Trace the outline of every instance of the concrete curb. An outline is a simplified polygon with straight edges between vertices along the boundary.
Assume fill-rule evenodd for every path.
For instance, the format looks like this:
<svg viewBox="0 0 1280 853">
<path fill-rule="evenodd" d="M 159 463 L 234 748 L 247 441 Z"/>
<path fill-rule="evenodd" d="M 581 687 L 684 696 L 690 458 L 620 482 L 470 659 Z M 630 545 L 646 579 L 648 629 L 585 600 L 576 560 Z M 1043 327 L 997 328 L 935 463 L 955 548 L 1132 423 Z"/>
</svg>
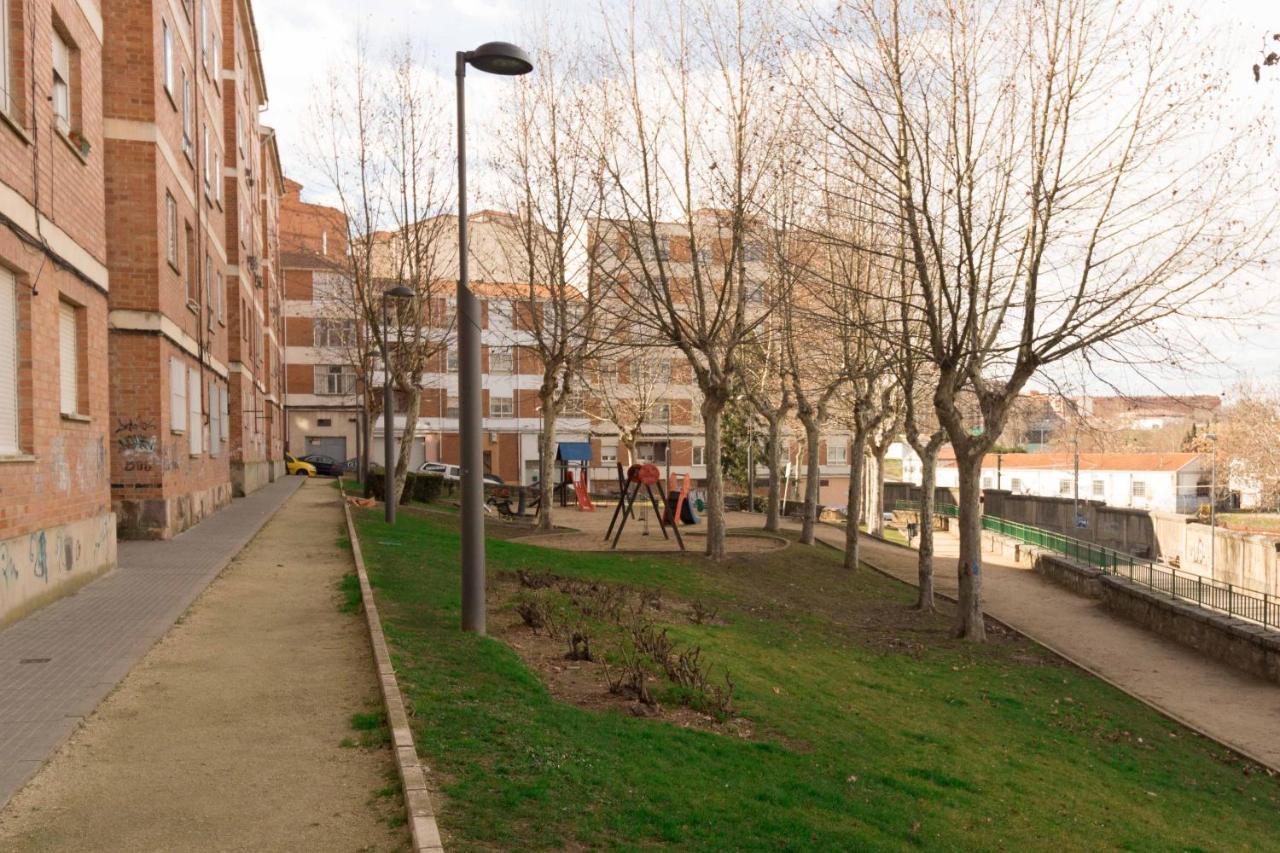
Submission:
<svg viewBox="0 0 1280 853">
<path fill-rule="evenodd" d="M 401 691 L 398 685 L 376 603 L 363 558 L 359 540 L 344 489 L 339 490 L 357 572 L 366 620 L 392 739 L 392 744 L 401 781 L 408 820 L 412 837 L 412 849 L 416 851 L 444 851 L 443 845 L 426 782 L 426 769 L 419 761 Z"/>
<path fill-rule="evenodd" d="M 1255 754 L 1248 749 L 1223 738 L 1209 733 L 1176 712 L 1131 690 L 1050 643 L 1038 638 L 1024 629 L 1011 624 L 984 610 L 983 616 L 1010 631 L 1028 639 L 1079 669 L 1086 672 L 1146 706 L 1206 739 L 1216 743 L 1229 750 L 1272 771 L 1280 773 L 1280 766 Z M 861 563 L 880 574 L 914 589 L 918 585 L 868 561 L 866 557 L 862 556 Z M 935 596 L 953 603 L 957 601 L 955 597 L 935 589 Z M 844 548 L 819 539 L 821 543 L 832 549 L 842 553 Z M 915 550 L 882 539 L 886 544 L 915 552 Z"/>
</svg>

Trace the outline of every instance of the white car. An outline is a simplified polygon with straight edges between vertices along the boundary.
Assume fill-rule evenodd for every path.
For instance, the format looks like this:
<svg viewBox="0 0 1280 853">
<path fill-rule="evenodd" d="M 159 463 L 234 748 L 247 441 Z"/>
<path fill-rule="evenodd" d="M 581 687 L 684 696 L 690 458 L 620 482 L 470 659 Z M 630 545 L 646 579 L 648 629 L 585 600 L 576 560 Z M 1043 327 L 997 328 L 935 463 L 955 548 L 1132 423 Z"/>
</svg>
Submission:
<svg viewBox="0 0 1280 853">
<path fill-rule="evenodd" d="M 441 475 L 444 479 L 455 482 L 460 481 L 461 473 L 459 466 L 433 462 L 424 462 L 418 469 L 419 473 L 432 473 Z M 494 486 L 506 485 L 504 480 L 493 474 L 485 474 L 483 478 L 485 485 Z"/>
</svg>

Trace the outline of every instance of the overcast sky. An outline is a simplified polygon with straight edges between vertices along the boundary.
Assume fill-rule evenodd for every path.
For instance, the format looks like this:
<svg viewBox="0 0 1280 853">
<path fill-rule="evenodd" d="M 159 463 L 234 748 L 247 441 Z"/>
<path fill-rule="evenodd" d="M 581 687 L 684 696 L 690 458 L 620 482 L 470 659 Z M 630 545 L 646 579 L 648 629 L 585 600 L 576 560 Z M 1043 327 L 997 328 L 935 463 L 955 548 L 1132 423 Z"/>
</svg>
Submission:
<svg viewBox="0 0 1280 853">
<path fill-rule="evenodd" d="M 600 0 L 267 0 L 258 0 L 254 5 L 271 102 L 264 120 L 277 129 L 285 173 L 311 187 L 310 200 L 324 201 L 324 190 L 308 168 L 307 123 L 314 92 L 335 60 L 349 53 L 356 28 L 363 25 L 374 51 L 386 51 L 411 39 L 426 65 L 446 84 L 451 82 L 454 51 L 492 40 L 517 41 L 539 20 L 553 14 L 563 28 L 597 17 Z M 1280 381 L 1280 317 L 1260 317 L 1256 321 L 1224 327 L 1190 323 L 1182 333 L 1202 337 L 1223 359 L 1106 372 L 1107 379 L 1129 393 L 1220 393 L 1228 390 L 1242 375 L 1265 381 Z M 1220 45 L 1217 67 L 1205 71 L 1232 81 L 1230 96 L 1237 102 L 1242 119 L 1268 111 L 1280 129 L 1280 73 L 1264 85 L 1254 85 L 1249 67 L 1258 59 L 1267 31 L 1280 32 L 1280 0 L 1172 0 L 1171 5 L 1194 9 Z M 468 116 L 482 116 L 506 80 L 476 73 L 468 78 Z M 1058 377 L 1072 385 L 1083 383 L 1094 393 L 1106 393 L 1106 387 L 1077 370 L 1075 376 Z"/>
</svg>

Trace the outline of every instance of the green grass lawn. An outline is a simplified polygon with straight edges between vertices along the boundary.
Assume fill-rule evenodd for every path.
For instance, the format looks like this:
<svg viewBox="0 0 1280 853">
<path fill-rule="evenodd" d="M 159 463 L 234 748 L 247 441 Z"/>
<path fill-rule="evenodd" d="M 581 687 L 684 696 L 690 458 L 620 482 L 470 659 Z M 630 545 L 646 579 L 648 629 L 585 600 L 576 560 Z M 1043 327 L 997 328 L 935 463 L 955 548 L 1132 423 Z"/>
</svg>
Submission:
<svg viewBox="0 0 1280 853">
<path fill-rule="evenodd" d="M 588 710 L 556 699 L 506 642 L 460 633 L 457 522 L 447 516 L 403 513 L 395 529 L 386 529 L 377 510 L 362 510 L 357 518 L 361 541 L 422 755 L 442 795 L 438 817 L 450 849 L 618 848 L 839 850 L 866 849 L 1275 849 L 1280 822 L 1280 782 L 1020 638 L 1004 636 L 978 647 L 947 639 L 948 615 L 927 616 L 910 611 L 913 590 L 867 569 L 847 573 L 828 547 L 799 547 L 712 564 L 698 556 L 570 554 L 495 538 L 488 543 L 490 574 L 525 569 L 661 589 L 665 595 L 714 603 L 723 624 L 672 623 L 670 632 L 733 673 L 739 713 L 755 730 L 750 740 L 611 711 Z"/>
<path fill-rule="evenodd" d="M 1217 518 L 1222 525 L 1234 529 L 1273 532 L 1280 532 L 1280 514 L 1260 512 L 1234 512 L 1232 513 L 1218 513 Z"/>
</svg>

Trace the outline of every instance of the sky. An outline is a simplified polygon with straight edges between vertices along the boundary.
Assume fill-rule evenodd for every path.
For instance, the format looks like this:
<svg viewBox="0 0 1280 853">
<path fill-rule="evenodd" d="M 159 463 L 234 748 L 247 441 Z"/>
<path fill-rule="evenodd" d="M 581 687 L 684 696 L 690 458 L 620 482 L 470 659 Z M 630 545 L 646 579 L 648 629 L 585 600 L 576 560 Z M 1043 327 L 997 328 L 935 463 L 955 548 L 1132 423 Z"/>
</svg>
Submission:
<svg viewBox="0 0 1280 853">
<path fill-rule="evenodd" d="M 362 26 L 373 52 L 388 52 L 410 40 L 426 68 L 438 76 L 442 93 L 451 94 L 454 51 L 492 40 L 515 41 L 550 17 L 565 29 L 597 16 L 601 2 L 610 6 L 612 0 L 299 0 L 258 0 L 255 7 L 270 104 L 263 120 L 277 130 L 285 174 L 304 183 L 304 199 L 327 201 L 322 182 L 310 166 L 309 109 L 329 69 L 349 55 L 356 31 Z M 1276 310 L 1244 322 L 1182 321 L 1173 334 L 1201 341 L 1209 357 L 1170 358 L 1138 370 L 1100 367 L 1101 380 L 1077 364 L 1035 383 L 1043 389 L 1108 394 L 1111 387 L 1130 394 L 1175 393 L 1226 393 L 1242 378 L 1280 385 L 1280 286 L 1266 284 L 1278 292 Z M 1280 68 L 1268 83 L 1254 84 L 1250 68 L 1259 58 L 1268 32 L 1280 32 L 1279 0 L 1169 0 L 1173 6 L 1193 10 L 1217 45 L 1215 66 L 1205 71 L 1229 81 L 1228 90 L 1242 117 L 1267 114 L 1280 133 Z M 507 80 L 474 73 L 467 80 L 469 125 L 493 109 Z M 442 108 L 452 111 L 452 96 L 442 99 Z M 452 123 L 451 112 L 440 119 Z M 1139 3 L 1161 0 L 1126 0 Z"/>
</svg>

